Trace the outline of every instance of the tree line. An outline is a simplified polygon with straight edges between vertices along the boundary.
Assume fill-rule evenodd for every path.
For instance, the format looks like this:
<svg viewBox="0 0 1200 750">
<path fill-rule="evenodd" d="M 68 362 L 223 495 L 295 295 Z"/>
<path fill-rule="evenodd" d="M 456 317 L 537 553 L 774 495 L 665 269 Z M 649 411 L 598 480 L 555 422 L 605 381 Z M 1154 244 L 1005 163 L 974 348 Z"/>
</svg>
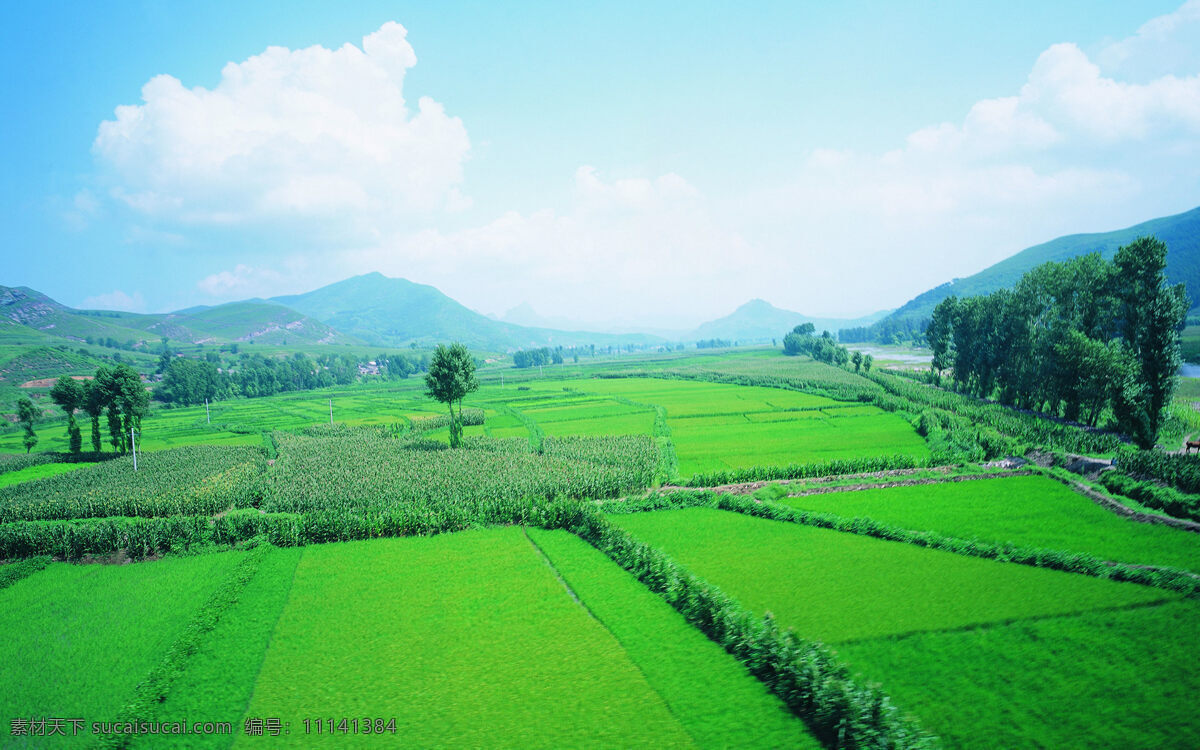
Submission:
<svg viewBox="0 0 1200 750">
<path fill-rule="evenodd" d="M 336 354 L 323 355 L 314 359 L 300 352 L 282 359 L 244 353 L 230 368 L 220 368 L 221 359 L 212 352 L 204 359 L 174 356 L 167 352 L 159 363 L 164 381 L 154 396 L 159 400 L 170 404 L 191 405 L 232 397 L 262 397 L 284 392 L 310 390 L 355 382 L 361 375 L 360 366 L 373 361 L 379 376 L 387 378 L 405 378 L 428 369 L 428 359 L 426 355 L 381 354 L 371 360 Z"/>
<path fill-rule="evenodd" d="M 1025 274 L 1014 288 L 969 298 L 948 297 L 936 306 L 925 334 L 933 353 L 932 376 L 937 382 L 949 370 L 956 390 L 1094 426 L 1108 415 L 1114 428 L 1144 447 L 1152 447 L 1166 416 L 1181 361 L 1179 336 L 1189 304 L 1183 284 L 1168 285 L 1165 273 L 1167 246 L 1148 236 L 1120 248 L 1111 262 L 1094 253 L 1059 262 L 1048 262 Z"/>
<path fill-rule="evenodd" d="M 131 441 L 130 429 L 140 431 L 142 419 L 149 409 L 149 395 L 139 373 L 127 365 L 119 364 L 113 367 L 100 366 L 91 380 L 77 380 L 68 376 L 61 376 L 50 391 L 50 397 L 67 415 L 69 451 L 77 455 L 82 452 L 83 439 L 81 428 L 75 415 L 77 411 L 82 411 L 90 417 L 91 427 L 90 441 L 93 452 L 101 452 L 103 447 L 101 417 L 106 415 L 110 444 L 115 452 L 128 452 Z M 34 426 L 41 416 L 41 411 L 28 396 L 22 396 L 18 403 L 18 418 L 24 432 L 23 443 L 28 453 L 37 444 L 38 438 Z"/>
</svg>

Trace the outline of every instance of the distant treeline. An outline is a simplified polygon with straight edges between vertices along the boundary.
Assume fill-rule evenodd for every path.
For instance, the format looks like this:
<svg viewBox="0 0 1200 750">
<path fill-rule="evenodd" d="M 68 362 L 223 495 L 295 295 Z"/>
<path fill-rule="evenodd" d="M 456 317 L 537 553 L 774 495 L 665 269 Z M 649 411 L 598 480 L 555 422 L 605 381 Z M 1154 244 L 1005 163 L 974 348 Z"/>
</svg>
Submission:
<svg viewBox="0 0 1200 750">
<path fill-rule="evenodd" d="M 937 305 L 925 335 L 934 354 L 932 366 L 936 377 L 948 369 L 958 390 L 1095 426 L 1104 414 L 1111 415 L 1115 428 L 1146 448 L 1152 446 L 1163 423 L 1181 361 L 1179 335 L 1189 305 L 1183 284 L 1168 286 L 1165 274 L 1167 247 L 1154 238 L 1142 238 L 1119 249 L 1111 263 L 1095 253 L 1058 263 L 1049 262 L 1027 273 L 1014 288 L 969 298 L 949 297 Z"/>
<path fill-rule="evenodd" d="M 256 354 L 242 354 L 229 369 L 219 367 L 220 357 L 211 352 L 203 359 L 176 356 L 165 359 L 162 368 L 163 382 L 154 397 L 161 401 L 181 405 L 191 405 L 231 397 L 261 397 L 283 392 L 309 390 L 352 383 L 361 376 L 368 375 L 389 378 L 404 378 L 428 369 L 427 355 L 380 354 L 373 360 L 338 354 L 322 355 L 314 359 L 298 352 L 285 359 L 278 359 Z"/>
<path fill-rule="evenodd" d="M 734 345 L 733 341 L 717 338 L 711 338 L 713 339 L 699 340 L 696 343 L 696 349 L 722 348 L 727 348 Z"/>
<path fill-rule="evenodd" d="M 901 344 L 905 343 L 922 344 L 925 339 L 925 331 L 929 322 L 929 317 L 896 319 L 886 318 L 867 326 L 839 329 L 838 340 L 843 343 L 868 343 Z"/>
<path fill-rule="evenodd" d="M 592 345 L 566 348 L 562 346 L 537 348 L 517 351 L 512 354 L 515 368 L 525 368 L 555 364 L 562 364 L 569 356 L 574 362 L 578 362 L 580 356 L 595 356 L 596 347 Z"/>
</svg>

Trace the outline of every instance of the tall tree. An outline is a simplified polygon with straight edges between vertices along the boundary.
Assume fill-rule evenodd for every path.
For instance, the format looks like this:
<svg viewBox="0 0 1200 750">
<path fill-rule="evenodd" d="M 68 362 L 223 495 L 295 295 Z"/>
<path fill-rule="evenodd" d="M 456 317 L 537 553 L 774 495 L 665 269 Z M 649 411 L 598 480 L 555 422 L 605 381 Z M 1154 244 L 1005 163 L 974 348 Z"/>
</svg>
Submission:
<svg viewBox="0 0 1200 750">
<path fill-rule="evenodd" d="M 1114 280 L 1121 304 L 1122 334 L 1140 370 L 1143 405 L 1138 411 L 1147 423 L 1144 430 L 1136 430 L 1143 436 L 1142 447 L 1151 447 L 1165 418 L 1165 409 L 1170 402 L 1181 361 L 1179 335 L 1184 323 L 1189 302 L 1183 284 L 1168 286 L 1165 273 L 1167 248 L 1165 244 L 1154 238 L 1144 237 L 1119 249 L 1114 259 L 1116 273 Z"/>
<path fill-rule="evenodd" d="M 23 426 L 24 430 L 23 442 L 28 454 L 37 443 L 38 438 L 34 429 L 34 424 L 41 415 L 40 411 L 28 396 L 23 396 L 17 401 L 19 423 Z"/>
<path fill-rule="evenodd" d="M 85 394 L 84 388 L 80 382 L 68 376 L 64 375 L 58 379 L 49 394 L 52 400 L 66 413 L 68 420 L 68 434 L 70 451 L 77 454 L 81 452 L 82 440 L 80 429 L 75 416 L 75 411 L 83 405 Z"/>
<path fill-rule="evenodd" d="M 89 415 L 91 424 L 91 437 L 92 451 L 99 453 L 102 449 L 102 438 L 100 424 L 100 417 L 103 413 L 105 408 L 105 395 L 98 383 L 98 372 L 97 377 L 90 381 L 85 381 L 83 399 L 81 405 L 84 411 Z"/>
<path fill-rule="evenodd" d="M 462 435 L 462 402 L 466 395 L 478 390 L 479 384 L 475 377 L 475 363 L 466 347 L 460 343 L 453 343 L 448 347 L 439 344 L 430 362 L 425 380 L 428 395 L 448 405 L 450 414 L 450 446 L 456 448 L 461 445 Z M 458 405 L 457 415 L 454 408 L 456 401 Z"/>
</svg>

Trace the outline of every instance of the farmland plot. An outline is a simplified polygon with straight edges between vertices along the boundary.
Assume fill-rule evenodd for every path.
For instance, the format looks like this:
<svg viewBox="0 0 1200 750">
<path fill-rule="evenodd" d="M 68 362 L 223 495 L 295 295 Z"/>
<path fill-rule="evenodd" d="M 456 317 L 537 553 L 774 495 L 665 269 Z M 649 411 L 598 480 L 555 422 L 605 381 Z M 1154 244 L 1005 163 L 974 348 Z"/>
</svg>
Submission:
<svg viewBox="0 0 1200 750">
<path fill-rule="evenodd" d="M 413 746 L 561 747 L 578 745 L 684 747 L 695 743 L 611 634 L 574 601 L 518 527 L 432 537 L 372 541 L 308 547 L 298 567 L 292 594 L 277 626 L 247 716 L 279 717 L 290 723 L 291 735 L 278 737 L 239 737 L 238 745 L 289 746 L 378 745 L 379 739 L 371 735 L 305 734 L 303 720 L 331 717 L 394 717 L 396 732 L 388 741 Z"/>
<path fill-rule="evenodd" d="M 821 494 L 787 498 L 778 501 L 800 509 L 827 512 L 849 517 L 866 517 L 916 531 L 932 531 L 961 538 L 1090 554 L 1105 560 L 1165 566 L 1200 572 L 1200 536 L 1162 526 L 1137 523 L 1118 516 L 1056 481 L 1039 475 Z"/>
<path fill-rule="evenodd" d="M 239 551 L 118 566 L 54 564 L 0 592 L 0 686 L 0 712 L 6 719 L 17 717 L 82 717 L 89 721 L 114 721 L 138 684 L 159 661 L 199 607 L 240 559 Z M 96 741 L 89 732 L 63 741 L 63 745 L 86 746 Z"/>
<path fill-rule="evenodd" d="M 830 531 L 699 508 L 612 516 L 615 521 L 757 612 L 772 611 L 783 626 L 794 626 L 802 636 L 824 640 L 864 679 L 877 682 L 902 706 L 953 747 L 1194 747 L 1200 728 L 1189 698 L 1200 685 L 1194 671 L 1181 666 L 1190 662 L 1189 647 L 1200 634 L 1200 604 L 1161 590 L 974 558 Z"/>
</svg>

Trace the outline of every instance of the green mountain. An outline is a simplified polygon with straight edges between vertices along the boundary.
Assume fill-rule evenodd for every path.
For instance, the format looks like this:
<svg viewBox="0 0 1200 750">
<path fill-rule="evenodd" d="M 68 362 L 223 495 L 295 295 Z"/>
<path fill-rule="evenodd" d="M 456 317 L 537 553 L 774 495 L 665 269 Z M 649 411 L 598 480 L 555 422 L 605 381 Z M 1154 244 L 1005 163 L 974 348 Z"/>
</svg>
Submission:
<svg viewBox="0 0 1200 750">
<path fill-rule="evenodd" d="M 818 318 L 778 308 L 761 299 L 754 299 L 745 303 L 727 316 L 702 324 L 688 336 L 694 340 L 721 339 L 744 342 L 764 341 L 774 339 L 780 339 L 794 327 L 807 322 L 813 323 L 818 333 L 823 330 L 836 331 L 840 328 L 868 325 L 888 315 L 887 310 L 859 319 L 844 319 Z"/>
<path fill-rule="evenodd" d="M 516 325 L 495 320 L 469 309 L 432 286 L 416 283 L 400 278 L 390 278 L 376 272 L 350 278 L 304 294 L 275 297 L 271 301 L 285 305 L 373 345 L 390 346 L 422 345 L 458 341 L 472 348 L 493 351 L 545 346 L 648 344 L 662 342 L 660 338 L 644 334 L 609 334 L 565 331 Z"/>
<path fill-rule="evenodd" d="M 1092 252 L 1100 252 L 1104 258 L 1111 259 L 1120 247 L 1140 237 L 1153 235 L 1168 246 L 1166 275 L 1172 283 L 1184 283 L 1194 308 L 1200 308 L 1200 207 L 1181 214 L 1155 219 L 1124 229 L 1103 233 L 1068 235 L 1024 250 L 1009 258 L 968 277 L 954 280 L 923 293 L 896 310 L 883 323 L 922 320 L 929 317 L 937 303 L 951 295 L 964 296 L 980 295 L 1013 286 L 1024 273 L 1045 262 L 1060 261 Z"/>
<path fill-rule="evenodd" d="M 350 344 L 360 343 L 318 321 L 278 304 L 257 300 L 238 302 L 212 307 L 201 307 L 165 314 L 141 314 L 117 311 L 81 310 L 70 308 L 35 290 L 25 287 L 0 287 L 0 337 L 5 343 L 44 344 L 64 339 L 75 342 L 112 339 L 123 345 L 130 341 L 135 346 L 144 342 L 156 342 L 163 336 L 180 343 L 223 343 L 254 340 L 266 344 Z"/>
</svg>

